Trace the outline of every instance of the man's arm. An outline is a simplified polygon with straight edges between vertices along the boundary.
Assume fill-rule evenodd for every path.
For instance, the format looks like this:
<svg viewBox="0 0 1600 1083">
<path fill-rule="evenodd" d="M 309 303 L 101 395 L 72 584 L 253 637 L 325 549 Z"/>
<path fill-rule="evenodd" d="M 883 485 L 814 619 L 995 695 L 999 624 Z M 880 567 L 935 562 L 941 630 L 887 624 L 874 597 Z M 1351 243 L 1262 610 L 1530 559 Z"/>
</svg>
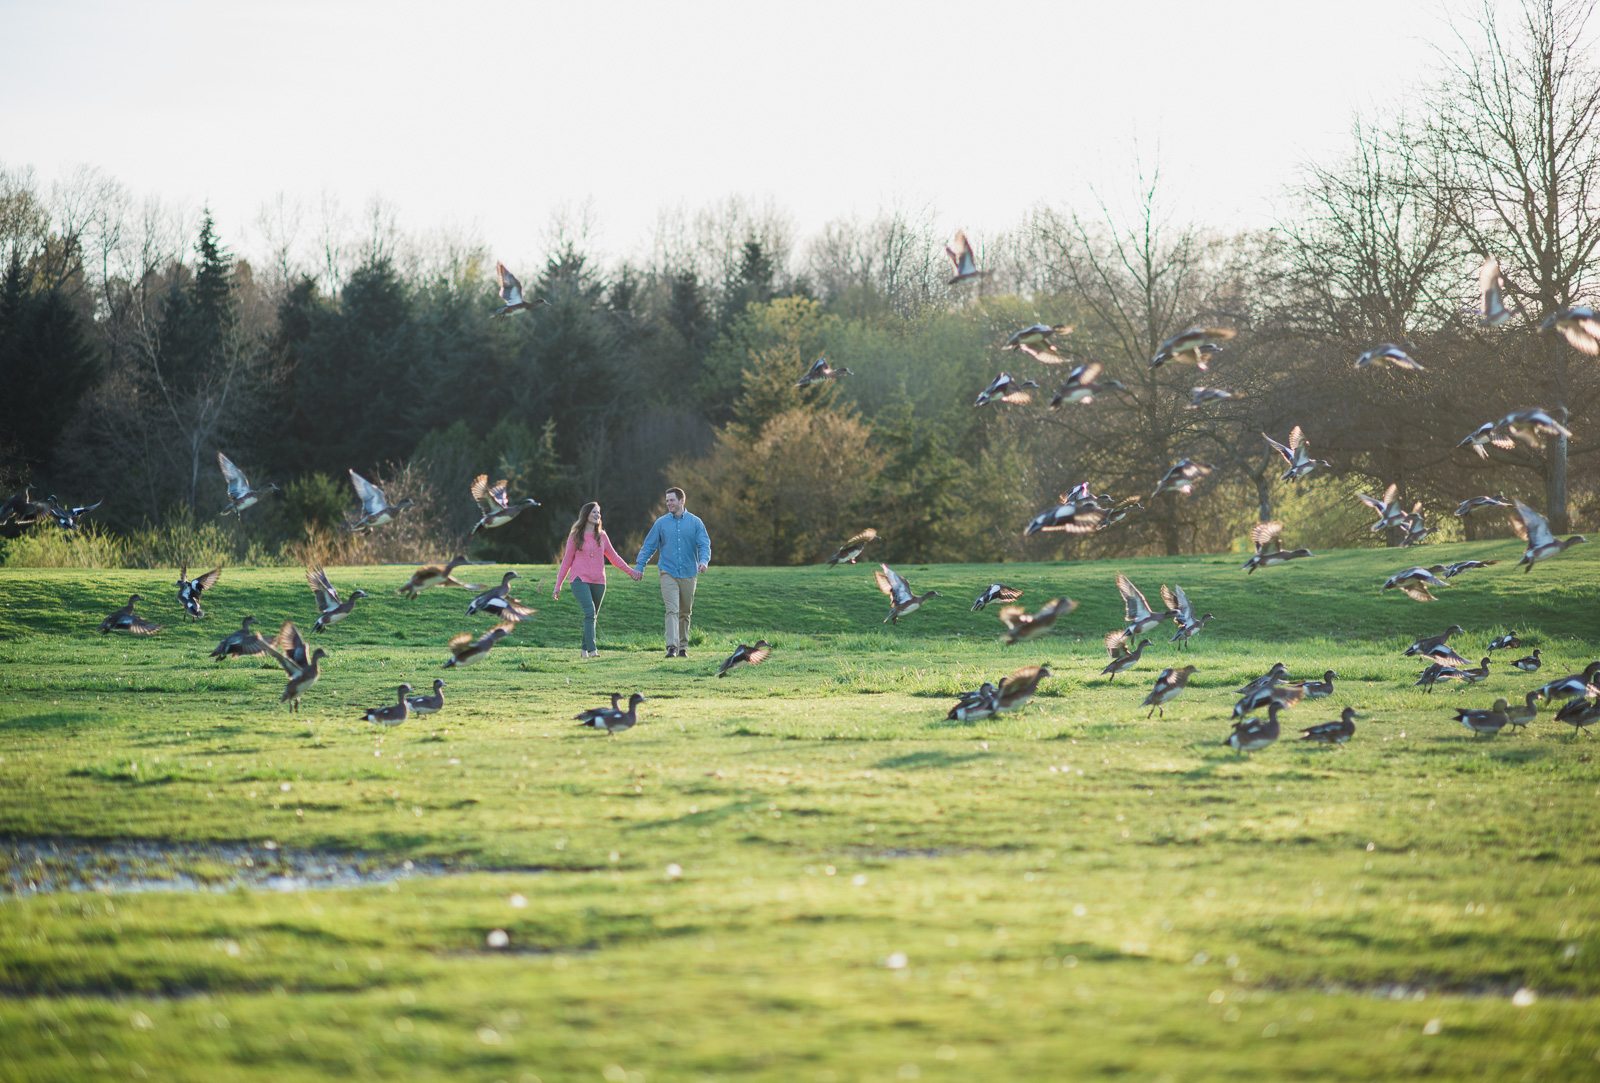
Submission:
<svg viewBox="0 0 1600 1083">
<path fill-rule="evenodd" d="M 709 565 L 711 558 L 711 547 L 708 533 L 702 520 L 697 517 L 697 529 L 696 548 L 699 572 L 704 572 Z"/>
<path fill-rule="evenodd" d="M 648 559 L 659 549 L 661 541 L 661 522 L 659 518 L 652 526 L 642 544 L 635 563 L 635 569 L 642 575 Z"/>
</svg>

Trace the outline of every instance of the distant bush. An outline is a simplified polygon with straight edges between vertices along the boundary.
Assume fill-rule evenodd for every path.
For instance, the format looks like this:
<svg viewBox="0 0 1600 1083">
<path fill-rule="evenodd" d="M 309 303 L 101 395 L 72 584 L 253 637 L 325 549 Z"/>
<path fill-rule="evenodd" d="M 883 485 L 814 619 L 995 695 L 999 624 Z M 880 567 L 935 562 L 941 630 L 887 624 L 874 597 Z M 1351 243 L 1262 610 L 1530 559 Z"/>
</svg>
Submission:
<svg viewBox="0 0 1600 1083">
<path fill-rule="evenodd" d="M 42 524 L 16 538 L 0 541 L 0 565 L 9 567 L 44 568 L 127 568 L 127 544 L 125 539 L 109 533 L 96 524 L 89 524 L 76 531 L 61 530 L 53 524 Z"/>
<path fill-rule="evenodd" d="M 187 505 L 175 505 L 158 524 L 148 524 L 127 535 L 116 535 L 92 522 L 75 531 L 65 531 L 44 523 L 13 539 L 0 542 L 0 565 L 11 567 L 150 568 L 228 565 L 276 566 L 292 562 L 283 549 L 251 537 L 237 523 L 197 522 Z"/>
</svg>

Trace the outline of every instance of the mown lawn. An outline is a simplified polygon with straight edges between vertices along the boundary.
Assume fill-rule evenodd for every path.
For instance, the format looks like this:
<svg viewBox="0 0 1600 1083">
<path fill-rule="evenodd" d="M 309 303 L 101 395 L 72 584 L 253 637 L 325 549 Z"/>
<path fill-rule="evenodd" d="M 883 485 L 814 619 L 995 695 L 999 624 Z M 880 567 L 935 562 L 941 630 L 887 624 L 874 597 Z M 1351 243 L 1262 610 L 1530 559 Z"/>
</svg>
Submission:
<svg viewBox="0 0 1600 1083">
<path fill-rule="evenodd" d="M 450 635 L 487 629 L 460 591 L 396 597 L 408 568 L 330 569 L 335 585 L 372 592 L 349 620 L 312 639 L 330 655 L 299 716 L 278 706 L 283 674 L 258 660 L 212 663 L 206 653 L 247 614 L 311 626 L 312 597 L 295 569 L 227 569 L 198 626 L 184 622 L 171 584 L 177 573 L 0 571 L 0 1080 L 385 1078 L 647 1080 L 1600 1078 L 1600 746 L 1544 715 L 1527 731 L 1480 740 L 1452 720 L 1452 709 L 1510 698 L 1600 656 L 1600 545 L 1580 547 L 1524 576 L 1510 542 L 1330 554 L 1244 577 L 1235 556 L 1090 564 L 900 567 L 915 589 L 944 594 L 893 628 L 869 568 L 715 569 L 701 580 L 690 659 L 663 659 L 659 591 L 614 575 L 601 619 L 601 659 L 579 661 L 576 604 L 549 600 L 552 569 L 523 567 L 519 596 L 542 611 L 473 667 L 442 670 Z M 121 839 L 182 844 L 121 874 L 228 885 L 243 851 L 264 865 L 326 859 L 388 870 L 412 860 L 417 876 L 337 890 L 20 891 L 30 880 L 113 875 L 95 849 Z M 1280 659 L 1299 677 L 1337 671 L 1335 696 L 1285 713 L 1297 731 L 1352 706 L 1369 716 L 1344 750 L 1284 741 L 1248 758 L 1222 748 L 1235 688 Z M 1101 679 L 1102 636 L 1122 622 L 1118 569 L 1156 600 L 1161 582 L 1180 583 L 1214 620 L 1185 652 L 1159 641 L 1133 675 Z M 1496 633 L 1519 631 L 1524 650 L 1498 653 L 1485 685 L 1422 694 L 1403 646 L 1456 622 L 1468 630 L 1452 642 L 1472 662 Z M 1044 641 L 1003 648 L 994 615 L 967 607 L 994 580 L 1022 587 L 1032 607 L 1062 593 L 1082 602 Z M 1036 661 L 1056 672 L 1024 712 L 971 724 L 945 721 L 954 693 Z M 1376 586 L 1417 559 L 1498 558 L 1423 606 Z M 357 719 L 405 680 L 421 691 L 446 679 L 444 712 L 383 732 Z M 636 689 L 648 696 L 639 727 L 613 739 L 572 724 L 577 710 Z M 1177 658 L 1199 667 L 1188 692 L 1155 721 L 1138 706 L 1156 673 Z M 95 626 L 137 590 L 166 632 L 147 638 L 100 637 Z M 715 679 L 715 666 L 737 642 L 761 636 L 778 648 L 767 664 Z M 1537 678 L 1503 665 L 1536 646 L 1547 663 Z"/>
</svg>

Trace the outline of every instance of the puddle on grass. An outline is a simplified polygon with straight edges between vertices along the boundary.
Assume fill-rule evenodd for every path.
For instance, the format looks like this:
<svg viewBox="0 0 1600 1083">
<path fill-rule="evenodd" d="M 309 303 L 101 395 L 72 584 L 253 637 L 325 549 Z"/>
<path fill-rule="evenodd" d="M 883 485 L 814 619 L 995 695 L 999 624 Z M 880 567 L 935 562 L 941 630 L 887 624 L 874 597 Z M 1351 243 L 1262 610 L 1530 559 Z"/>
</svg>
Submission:
<svg viewBox="0 0 1600 1083">
<path fill-rule="evenodd" d="M 0 839 L 0 896 L 93 892 L 122 894 L 160 892 L 224 892 L 242 888 L 270 893 L 369 886 L 416 878 L 437 877 L 465 871 L 439 860 L 393 860 L 357 851 L 341 852 L 289 849 L 274 843 L 177 843 L 146 841 L 95 841 L 79 839 Z"/>
</svg>

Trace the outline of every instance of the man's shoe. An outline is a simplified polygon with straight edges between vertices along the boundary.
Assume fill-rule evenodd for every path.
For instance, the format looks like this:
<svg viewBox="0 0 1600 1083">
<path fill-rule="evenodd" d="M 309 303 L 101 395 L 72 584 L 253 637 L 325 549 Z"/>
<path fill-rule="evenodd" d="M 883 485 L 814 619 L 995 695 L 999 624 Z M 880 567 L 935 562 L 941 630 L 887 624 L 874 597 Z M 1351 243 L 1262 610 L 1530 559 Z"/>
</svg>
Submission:
<svg viewBox="0 0 1600 1083">
<path fill-rule="evenodd" d="M 666 658 L 670 659 L 677 656 L 677 648 L 673 646 L 668 646 L 666 650 Z"/>
<path fill-rule="evenodd" d="M 677 657 L 682 658 L 686 658 L 688 657 L 686 648 L 679 648 Z"/>
</svg>

